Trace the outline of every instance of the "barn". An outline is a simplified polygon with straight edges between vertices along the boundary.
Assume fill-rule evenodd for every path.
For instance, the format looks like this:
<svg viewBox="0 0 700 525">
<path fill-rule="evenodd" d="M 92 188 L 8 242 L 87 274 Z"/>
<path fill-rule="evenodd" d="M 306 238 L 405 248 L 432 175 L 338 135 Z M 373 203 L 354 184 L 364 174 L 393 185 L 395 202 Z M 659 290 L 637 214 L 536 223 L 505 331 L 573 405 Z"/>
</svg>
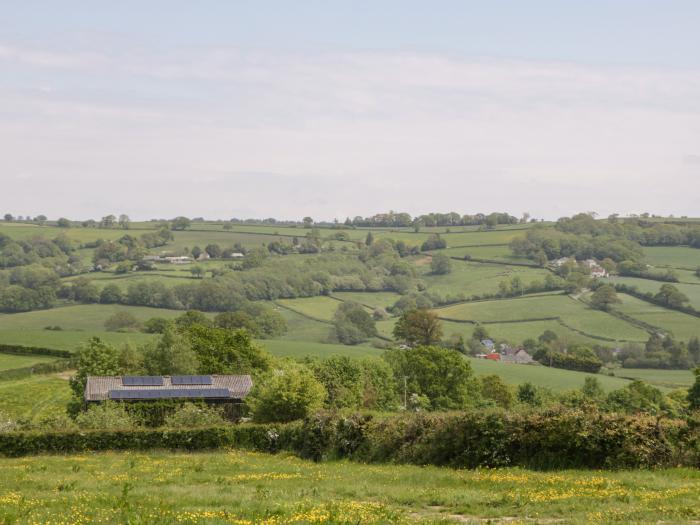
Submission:
<svg viewBox="0 0 700 525">
<path fill-rule="evenodd" d="M 253 385 L 251 377 L 247 375 L 167 375 L 165 376 L 88 376 L 84 396 L 86 403 L 98 403 L 107 401 L 134 402 L 143 402 L 165 400 L 188 401 L 202 401 L 208 403 L 216 403 L 239 404 L 243 402 L 249 393 Z"/>
</svg>

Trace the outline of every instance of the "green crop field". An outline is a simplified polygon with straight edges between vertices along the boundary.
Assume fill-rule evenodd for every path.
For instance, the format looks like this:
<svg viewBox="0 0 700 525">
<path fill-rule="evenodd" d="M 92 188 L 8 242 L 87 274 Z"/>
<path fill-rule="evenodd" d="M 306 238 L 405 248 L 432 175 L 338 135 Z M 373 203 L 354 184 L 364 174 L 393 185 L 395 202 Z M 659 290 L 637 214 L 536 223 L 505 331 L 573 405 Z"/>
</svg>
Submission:
<svg viewBox="0 0 700 525">
<path fill-rule="evenodd" d="M 647 302 L 625 294 L 618 294 L 623 303 L 614 307 L 616 310 L 657 328 L 672 332 L 676 337 L 685 340 L 695 336 L 700 336 L 700 317 L 696 317 L 676 311 L 667 309 Z"/>
<path fill-rule="evenodd" d="M 645 247 L 644 252 L 648 263 L 653 266 L 665 266 L 677 268 L 684 268 L 694 270 L 700 267 L 700 249 L 685 247 Z"/>
<path fill-rule="evenodd" d="M 582 372 L 551 368 L 540 365 L 526 365 L 496 362 L 490 360 L 473 358 L 467 358 L 475 373 L 482 375 L 497 374 L 507 383 L 514 385 L 530 382 L 536 385 L 546 387 L 558 392 L 582 388 L 586 377 L 595 377 L 601 384 L 604 390 L 609 391 L 622 388 L 629 384 L 629 380 L 618 377 L 612 377 L 601 374 L 590 374 Z"/>
<path fill-rule="evenodd" d="M 36 420 L 46 416 L 58 413 L 65 413 L 66 405 L 72 396 L 66 374 L 59 375 L 35 375 L 25 379 L 0 381 L 0 412 L 5 414 L 14 419 Z"/>
<path fill-rule="evenodd" d="M 689 370 L 669 370 L 647 369 L 640 369 L 621 368 L 614 370 L 616 377 L 641 380 L 661 388 L 675 389 L 682 388 L 689 388 L 692 384 L 694 380 L 694 374 Z"/>
<path fill-rule="evenodd" d="M 59 235 L 64 234 L 78 243 L 83 243 L 93 241 L 100 239 L 111 240 L 115 240 L 130 232 L 129 231 L 120 229 L 105 229 L 74 227 L 72 228 L 61 228 L 53 226 L 41 226 L 33 224 L 15 223 L 2 223 L 0 226 L 0 233 L 8 236 L 13 239 L 17 240 L 30 239 L 36 237 L 51 239 Z M 146 229 L 137 233 L 139 234 L 146 233 Z"/>
<path fill-rule="evenodd" d="M 560 318 L 569 328 L 583 332 L 583 335 L 590 335 L 618 340 L 646 341 L 648 334 L 642 329 L 606 313 L 592 309 L 581 302 L 564 295 L 545 295 L 504 300 L 463 303 L 435 310 L 442 319 L 469 320 L 489 323 L 494 322 L 555 318 Z"/>
<path fill-rule="evenodd" d="M 446 523 L 682 523 L 700 518 L 697 503 L 700 481 L 696 471 L 685 469 L 643 471 L 580 471 L 538 472 L 521 469 L 459 470 L 436 467 L 355 464 L 348 461 L 308 462 L 286 454 L 271 455 L 233 450 L 224 452 L 196 453 L 106 453 L 0 459 L 0 522 L 17 524 L 102 523 L 268 524 L 283 525 L 318 523 L 337 524 Z"/>
<path fill-rule="evenodd" d="M 56 361 L 56 357 L 37 355 L 17 355 L 0 353 L 0 371 L 28 367 L 41 363 Z"/>
</svg>

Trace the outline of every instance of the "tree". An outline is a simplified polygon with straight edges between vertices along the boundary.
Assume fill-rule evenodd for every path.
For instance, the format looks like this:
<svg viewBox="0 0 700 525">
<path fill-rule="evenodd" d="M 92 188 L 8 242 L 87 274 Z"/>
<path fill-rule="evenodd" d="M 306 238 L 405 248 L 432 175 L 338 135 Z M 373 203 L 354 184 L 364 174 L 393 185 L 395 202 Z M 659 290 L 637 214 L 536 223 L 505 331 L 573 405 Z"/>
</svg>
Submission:
<svg viewBox="0 0 700 525">
<path fill-rule="evenodd" d="M 522 403 L 527 404 L 533 406 L 538 406 L 542 404 L 541 398 L 537 389 L 533 384 L 529 382 L 524 383 L 519 385 L 517 392 L 517 399 Z"/>
<path fill-rule="evenodd" d="M 597 288 L 591 297 L 591 307 L 604 311 L 609 311 L 613 304 L 619 304 L 622 302 L 619 298 L 615 289 L 612 285 L 606 284 Z"/>
<path fill-rule="evenodd" d="M 484 326 L 480 324 L 478 324 L 474 329 L 473 333 L 472 338 L 477 340 L 482 341 L 490 338 L 488 332 Z"/>
<path fill-rule="evenodd" d="M 6 222 L 10 222 L 14 220 L 13 214 L 7 213 L 4 215 L 4 219 Z"/>
<path fill-rule="evenodd" d="M 202 251 L 202 250 L 199 246 L 195 245 L 192 249 L 190 253 L 193 258 L 196 259 L 201 255 Z"/>
<path fill-rule="evenodd" d="M 143 367 L 147 374 L 151 375 L 196 374 L 199 367 L 197 356 L 189 342 L 188 338 L 172 329 L 168 328 L 157 342 L 148 344 L 143 348 Z"/>
<path fill-rule="evenodd" d="M 431 263 L 431 270 L 433 274 L 438 275 L 443 275 L 451 273 L 451 261 L 450 257 L 441 253 L 432 256 Z"/>
<path fill-rule="evenodd" d="M 196 310 L 190 310 L 177 317 L 174 321 L 178 330 L 184 331 L 195 325 L 210 326 L 211 322 L 205 314 Z"/>
<path fill-rule="evenodd" d="M 693 384 L 688 391 L 687 399 L 691 410 L 695 410 L 700 409 L 700 366 L 694 370 L 695 379 Z"/>
<path fill-rule="evenodd" d="M 177 231 L 181 231 L 186 229 L 191 226 L 191 221 L 188 217 L 180 216 L 172 220 L 170 226 L 171 230 Z"/>
<path fill-rule="evenodd" d="M 63 228 L 69 228 L 71 227 L 71 223 L 69 219 L 62 217 L 60 218 L 59 218 L 57 222 L 57 226 Z"/>
<path fill-rule="evenodd" d="M 690 356 L 693 360 L 695 364 L 700 364 L 700 340 L 697 336 L 691 338 L 688 343 L 687 349 Z"/>
<path fill-rule="evenodd" d="M 430 345 L 441 342 L 442 334 L 442 326 L 437 314 L 426 309 L 416 309 L 405 312 L 397 321 L 393 330 L 393 334 L 396 339 L 404 341 L 408 344 L 413 345 L 417 344 L 424 345 Z"/>
<path fill-rule="evenodd" d="M 105 320 L 104 326 L 107 331 L 120 331 L 128 329 L 135 330 L 139 329 L 141 325 L 137 318 L 134 315 L 127 311 L 119 311 L 114 314 Z"/>
<path fill-rule="evenodd" d="M 115 284 L 108 284 L 101 290 L 100 295 L 99 302 L 105 304 L 113 304 L 122 302 L 123 298 L 122 292 L 119 286 Z"/>
<path fill-rule="evenodd" d="M 479 397 L 479 389 L 470 366 L 460 353 L 454 350 L 433 346 L 419 346 L 405 350 L 395 349 L 386 351 L 383 356 L 389 364 L 393 371 L 396 383 L 399 387 L 402 397 L 414 394 L 427 397 L 430 403 L 430 407 L 435 410 L 450 409 L 458 409 L 475 404 Z"/>
<path fill-rule="evenodd" d="M 306 216 L 308 217 L 304 217 L 302 221 L 304 226 L 304 228 L 311 228 L 314 222 L 313 218 Z"/>
<path fill-rule="evenodd" d="M 77 353 L 77 362 L 75 375 L 70 378 L 70 386 L 76 398 L 83 399 L 87 376 L 108 376 L 117 375 L 121 373 L 118 363 L 118 351 L 114 346 L 104 343 L 97 337 L 92 337 L 87 343 L 80 347 Z"/>
<path fill-rule="evenodd" d="M 586 377 L 584 380 L 584 384 L 581 390 L 584 397 L 589 400 L 595 401 L 599 401 L 603 399 L 605 393 L 600 382 L 597 378 L 593 377 Z"/>
<path fill-rule="evenodd" d="M 351 302 L 343 302 L 338 307 L 334 315 L 334 326 L 336 337 L 341 343 L 350 345 L 357 344 L 377 335 L 376 325 L 375 321 L 369 313 L 360 304 Z"/>
<path fill-rule="evenodd" d="M 324 387 L 314 376 L 308 368 L 300 364 L 290 361 L 281 362 L 281 367 L 257 381 L 247 401 L 251 408 L 254 420 L 260 422 L 287 422 L 307 417 L 322 407 L 326 394 Z"/>
<path fill-rule="evenodd" d="M 229 330 L 233 330 L 244 329 L 250 332 L 254 336 L 258 336 L 260 331 L 255 319 L 247 313 L 242 311 L 238 311 L 236 312 L 222 312 L 215 317 L 214 321 L 217 326 Z"/>
<path fill-rule="evenodd" d="M 511 388 L 502 380 L 500 376 L 493 374 L 491 375 L 484 375 L 479 378 L 480 382 L 481 396 L 492 401 L 501 408 L 509 409 L 514 402 L 515 398 Z"/>
<path fill-rule="evenodd" d="M 118 219 L 118 223 L 121 228 L 124 229 L 129 229 L 130 227 L 130 221 L 131 223 L 129 216 L 125 214 L 121 214 Z"/>
<path fill-rule="evenodd" d="M 110 215 L 105 216 L 101 219 L 100 224 L 100 228 L 112 228 L 116 219 L 115 215 L 110 214 Z"/>
<path fill-rule="evenodd" d="M 372 245 L 374 241 L 374 237 L 371 231 L 369 231 L 367 235 L 365 240 L 365 244 L 366 246 L 370 246 Z"/>
<path fill-rule="evenodd" d="M 34 219 L 34 221 L 41 225 L 44 225 L 48 219 L 47 218 L 45 215 L 41 214 L 39 215 L 37 215 Z"/>
<path fill-rule="evenodd" d="M 222 250 L 218 244 L 210 244 L 205 247 L 205 250 L 211 258 L 220 258 L 222 254 Z"/>
<path fill-rule="evenodd" d="M 198 278 L 199 279 L 204 278 L 206 271 L 201 266 L 197 265 L 190 267 L 190 272 L 194 278 Z"/>
<path fill-rule="evenodd" d="M 264 350 L 253 342 L 249 333 L 244 330 L 232 331 L 220 328 L 195 324 L 187 329 L 186 335 L 198 359 L 198 373 L 205 374 L 255 374 L 267 371 L 271 365 L 271 358 Z"/>
<path fill-rule="evenodd" d="M 670 284 L 663 284 L 661 287 L 659 292 L 654 296 L 654 299 L 667 306 L 673 308 L 677 308 L 682 307 L 685 303 L 689 301 L 688 297 L 677 289 L 676 287 Z"/>
</svg>

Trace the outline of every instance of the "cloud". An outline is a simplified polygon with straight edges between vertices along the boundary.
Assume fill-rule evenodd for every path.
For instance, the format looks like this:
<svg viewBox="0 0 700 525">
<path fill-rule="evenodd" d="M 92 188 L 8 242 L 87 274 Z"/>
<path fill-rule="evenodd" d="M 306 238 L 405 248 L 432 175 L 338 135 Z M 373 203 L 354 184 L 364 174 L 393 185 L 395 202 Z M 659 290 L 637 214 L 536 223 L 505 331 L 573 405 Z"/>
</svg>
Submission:
<svg viewBox="0 0 700 525">
<path fill-rule="evenodd" d="M 67 196 L 64 205 L 80 210 L 121 207 L 133 216 L 170 216 L 187 211 L 193 215 L 297 217 L 306 213 L 325 218 L 396 209 L 419 212 L 450 209 L 466 212 L 495 210 L 528 211 L 551 218 L 580 210 L 693 213 L 692 192 L 647 191 L 664 180 L 664 188 L 698 184 L 677 161 L 693 165 L 700 121 L 700 71 L 511 60 L 470 60 L 446 55 L 383 52 L 294 54 L 217 49 L 171 53 L 139 49 L 106 56 L 95 53 L 62 54 L 0 46 L 0 58 L 52 71 L 41 85 L 50 83 L 53 90 L 43 93 L 16 83 L 0 91 L 0 137 L 7 152 L 0 161 L 0 173 L 32 173 L 35 180 L 60 180 Z M 28 209 L 34 198 L 47 211 L 53 195 L 22 197 L 29 187 L 11 182 L 6 192 Z M 96 193 L 109 188 L 88 206 L 77 194 L 88 181 Z"/>
</svg>

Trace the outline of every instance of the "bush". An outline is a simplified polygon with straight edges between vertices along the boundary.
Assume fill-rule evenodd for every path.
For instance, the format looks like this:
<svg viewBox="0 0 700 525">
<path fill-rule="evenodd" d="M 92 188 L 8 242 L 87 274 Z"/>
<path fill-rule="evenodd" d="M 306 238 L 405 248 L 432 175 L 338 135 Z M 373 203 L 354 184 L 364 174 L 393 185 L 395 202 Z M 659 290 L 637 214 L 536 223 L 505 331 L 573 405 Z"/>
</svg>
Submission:
<svg viewBox="0 0 700 525">
<path fill-rule="evenodd" d="M 138 330 L 141 328 L 141 324 L 136 317 L 127 311 L 121 311 L 114 314 L 104 321 L 104 326 L 107 331 L 134 330 Z"/>
<path fill-rule="evenodd" d="M 282 369 L 272 371 L 266 378 L 258 381 L 247 400 L 256 421 L 265 422 L 279 421 L 286 422 L 304 418 L 322 407 L 326 394 L 324 387 L 313 375 L 309 369 L 304 366 L 287 360 L 283 365 Z"/>
<path fill-rule="evenodd" d="M 221 425 L 225 422 L 220 408 L 192 403 L 185 403 L 170 415 L 165 418 L 165 426 L 177 428 L 186 427 L 210 426 Z"/>
<path fill-rule="evenodd" d="M 98 429 L 102 430 L 117 429 L 129 429 L 137 426 L 137 421 L 127 410 L 122 403 L 106 402 L 101 404 L 90 406 L 85 412 L 79 413 L 75 419 L 78 426 L 82 429 Z"/>
</svg>

